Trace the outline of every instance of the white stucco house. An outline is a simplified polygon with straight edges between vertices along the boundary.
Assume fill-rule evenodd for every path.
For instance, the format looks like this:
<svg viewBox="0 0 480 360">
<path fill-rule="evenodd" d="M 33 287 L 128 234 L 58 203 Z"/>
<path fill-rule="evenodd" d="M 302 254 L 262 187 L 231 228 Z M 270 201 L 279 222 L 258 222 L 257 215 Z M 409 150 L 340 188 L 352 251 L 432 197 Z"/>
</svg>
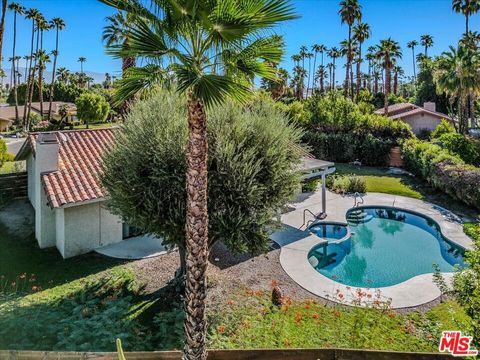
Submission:
<svg viewBox="0 0 480 360">
<path fill-rule="evenodd" d="M 455 120 L 445 114 L 436 111 L 436 104 L 433 102 L 426 102 L 423 107 L 418 106 L 410 103 L 402 103 L 390 105 L 388 108 L 388 117 L 394 120 L 399 120 L 409 124 L 415 134 L 419 134 L 423 130 L 434 131 L 443 118 L 444 119 L 454 124 Z M 383 115 L 385 114 L 384 108 L 375 111 L 376 114 Z"/>
<path fill-rule="evenodd" d="M 56 246 L 64 259 L 89 252 L 96 248 L 121 241 L 128 236 L 129 227 L 124 225 L 119 217 L 110 213 L 105 206 L 105 193 L 100 184 L 99 177 L 102 155 L 113 144 L 115 129 L 97 129 L 30 134 L 17 155 L 15 160 L 25 160 L 28 174 L 28 197 L 35 211 L 35 235 L 41 249 Z"/>
</svg>

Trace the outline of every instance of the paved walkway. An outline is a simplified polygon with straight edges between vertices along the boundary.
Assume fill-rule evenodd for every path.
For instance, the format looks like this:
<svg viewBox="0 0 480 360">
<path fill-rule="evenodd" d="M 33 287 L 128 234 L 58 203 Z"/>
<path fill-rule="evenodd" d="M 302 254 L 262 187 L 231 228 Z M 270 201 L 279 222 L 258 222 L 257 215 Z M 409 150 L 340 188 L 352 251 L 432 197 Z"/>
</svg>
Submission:
<svg viewBox="0 0 480 360">
<path fill-rule="evenodd" d="M 307 231 L 298 230 L 304 224 L 304 210 L 307 209 L 316 214 L 321 212 L 321 195 L 318 191 L 312 194 L 302 194 L 296 203 L 290 204 L 295 210 L 282 215 L 281 220 L 284 225 L 284 229 L 274 233 L 271 238 L 281 246 L 280 263 L 288 275 L 301 286 L 316 295 L 332 300 L 349 304 L 358 299 L 358 292 L 371 294 L 362 298 L 376 299 L 379 295 L 383 301 L 391 301 L 391 307 L 396 308 L 415 307 L 429 302 L 440 296 L 440 292 L 432 280 L 432 274 L 423 274 L 396 285 L 382 288 L 380 292 L 375 292 L 375 289 L 363 289 L 345 286 L 326 277 L 316 271 L 308 262 L 307 255 L 311 248 L 322 241 Z M 458 220 L 456 216 L 443 209 L 425 201 L 394 195 L 375 193 L 370 193 L 364 196 L 364 205 L 394 206 L 426 215 L 436 221 L 447 238 L 465 248 L 472 248 L 473 244 L 472 240 L 464 234 L 462 225 L 454 220 Z M 334 221 L 346 223 L 346 211 L 354 206 L 354 199 L 350 197 L 345 197 L 328 191 L 327 196 L 327 216 L 325 221 Z M 445 274 L 446 279 L 451 279 L 452 274 Z M 306 221 L 314 217 L 307 215 Z"/>
<path fill-rule="evenodd" d="M 159 256 L 167 253 L 167 249 L 163 245 L 161 240 L 151 235 L 144 235 L 124 240 L 118 243 L 112 244 L 99 248 L 95 249 L 96 252 L 106 256 L 122 259 L 133 260 L 149 258 Z"/>
</svg>

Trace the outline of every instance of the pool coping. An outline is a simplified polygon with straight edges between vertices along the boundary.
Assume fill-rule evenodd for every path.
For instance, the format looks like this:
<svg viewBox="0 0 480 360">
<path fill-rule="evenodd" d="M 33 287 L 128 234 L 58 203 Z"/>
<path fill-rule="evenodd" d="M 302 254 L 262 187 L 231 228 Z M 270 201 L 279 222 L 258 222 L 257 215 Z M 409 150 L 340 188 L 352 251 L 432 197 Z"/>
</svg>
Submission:
<svg viewBox="0 0 480 360">
<path fill-rule="evenodd" d="M 348 305 L 371 305 L 375 302 L 389 303 L 390 308 L 399 309 L 417 307 L 435 300 L 441 295 L 440 291 L 433 281 L 433 273 L 421 274 L 395 285 L 378 288 L 362 288 L 345 285 L 328 278 L 315 270 L 308 261 L 308 254 L 313 247 L 325 241 L 310 232 L 297 229 L 301 212 L 307 207 L 312 210 L 319 205 L 311 200 L 306 204 L 299 204 L 293 212 L 282 215 L 283 229 L 272 234 L 271 239 L 281 245 L 280 263 L 285 272 L 297 283 L 302 287 L 315 295 L 329 300 Z M 374 202 L 361 205 L 365 207 L 377 206 L 382 207 L 391 207 L 414 213 L 427 218 L 437 223 L 443 236 L 453 243 L 465 249 L 473 247 L 473 241 L 464 234 L 462 226 L 456 223 L 448 222 L 438 209 L 433 204 L 415 199 L 395 195 L 368 193 Z M 343 212 L 344 217 L 353 206 L 349 206 L 343 197 L 335 197 L 335 193 L 327 193 L 334 198 L 336 207 L 336 217 L 332 221 L 338 221 L 339 213 Z M 450 282 L 453 277 L 453 273 L 442 273 L 445 279 Z M 394 205 L 398 201 L 402 205 Z M 329 218 L 323 222 L 331 222 Z"/>
</svg>

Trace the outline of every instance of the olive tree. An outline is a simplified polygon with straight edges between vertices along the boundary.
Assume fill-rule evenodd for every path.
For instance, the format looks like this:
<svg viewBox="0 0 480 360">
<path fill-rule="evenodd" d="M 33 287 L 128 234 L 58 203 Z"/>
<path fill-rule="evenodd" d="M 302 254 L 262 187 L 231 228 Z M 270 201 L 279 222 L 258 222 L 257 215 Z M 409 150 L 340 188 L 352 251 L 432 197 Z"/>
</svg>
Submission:
<svg viewBox="0 0 480 360">
<path fill-rule="evenodd" d="M 89 123 L 100 122 L 104 122 L 109 114 L 110 109 L 110 105 L 102 95 L 91 92 L 85 92 L 79 96 L 76 101 L 77 113 L 78 118 L 84 122 L 88 129 Z"/>
<path fill-rule="evenodd" d="M 208 147 L 208 177 L 209 247 L 222 240 L 233 253 L 249 252 L 255 255 L 264 251 L 268 248 L 268 232 L 276 212 L 294 195 L 300 184 L 299 172 L 295 170 L 304 150 L 299 143 L 302 133 L 297 127 L 289 123 L 285 115 L 271 104 L 256 101 L 244 106 L 228 102 L 212 109 L 207 127 Z M 112 212 L 121 216 L 124 221 L 162 238 L 165 245 L 178 248 L 182 265 L 178 274 L 183 276 L 185 267 L 186 159 L 188 133 L 185 100 L 177 94 L 161 92 L 151 98 L 138 103 L 132 110 L 116 137 L 115 145 L 104 158 L 102 182 L 109 194 L 108 205 Z"/>
</svg>

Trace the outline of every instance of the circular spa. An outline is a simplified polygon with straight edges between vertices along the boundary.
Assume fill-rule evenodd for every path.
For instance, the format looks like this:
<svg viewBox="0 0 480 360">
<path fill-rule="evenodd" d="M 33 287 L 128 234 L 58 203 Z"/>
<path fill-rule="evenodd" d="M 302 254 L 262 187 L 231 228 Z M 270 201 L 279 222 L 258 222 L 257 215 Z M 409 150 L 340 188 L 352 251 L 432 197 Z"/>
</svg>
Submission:
<svg viewBox="0 0 480 360">
<path fill-rule="evenodd" d="M 344 234 L 345 227 L 323 227 L 318 223 L 311 226 L 309 230 L 324 240 L 309 251 L 308 260 L 317 272 L 334 281 L 348 286 L 368 288 L 380 288 L 399 284 L 420 275 L 434 272 L 434 263 L 441 272 L 453 272 L 455 265 L 463 266 L 463 249 L 449 241 L 442 235 L 438 223 L 422 215 L 409 211 L 388 207 L 357 207 L 348 211 L 346 215 L 350 232 L 349 237 Z"/>
</svg>

